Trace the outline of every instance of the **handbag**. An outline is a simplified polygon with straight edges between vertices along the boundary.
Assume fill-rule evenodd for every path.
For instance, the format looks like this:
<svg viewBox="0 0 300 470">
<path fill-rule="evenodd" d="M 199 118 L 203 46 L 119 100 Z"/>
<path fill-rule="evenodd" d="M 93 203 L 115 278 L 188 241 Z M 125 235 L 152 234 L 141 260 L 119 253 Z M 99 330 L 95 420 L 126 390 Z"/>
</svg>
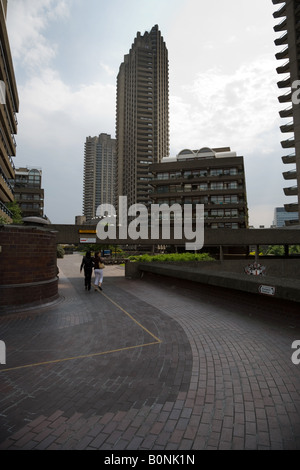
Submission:
<svg viewBox="0 0 300 470">
<path fill-rule="evenodd" d="M 104 269 L 105 267 L 106 266 L 102 263 L 99 263 L 99 269 Z"/>
</svg>

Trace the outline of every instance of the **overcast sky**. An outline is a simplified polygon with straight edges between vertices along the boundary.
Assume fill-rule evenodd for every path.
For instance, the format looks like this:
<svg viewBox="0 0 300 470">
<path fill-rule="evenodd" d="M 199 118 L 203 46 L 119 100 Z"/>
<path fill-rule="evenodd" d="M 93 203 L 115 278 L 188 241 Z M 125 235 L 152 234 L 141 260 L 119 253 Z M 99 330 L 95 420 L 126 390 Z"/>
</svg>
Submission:
<svg viewBox="0 0 300 470">
<path fill-rule="evenodd" d="M 279 104 L 276 67 L 281 63 L 274 56 L 284 47 L 275 47 L 274 40 L 282 34 L 274 32 L 273 26 L 281 20 L 274 20 L 272 14 L 278 8 L 268 0 L 106 0 L 9 0 L 7 24 L 20 101 L 20 111 L 18 115 L 17 154 L 14 165 L 42 168 L 42 184 L 45 191 L 45 213 L 53 223 L 74 224 L 76 215 L 82 215 L 84 145 L 86 137 L 107 133 L 115 138 L 116 79 L 121 62 L 129 51 L 138 31 L 143 33 L 158 24 L 168 49 L 169 58 L 170 112 L 170 155 L 174 156 L 185 148 L 217 147 L 228 146 L 239 155 L 244 155 L 250 224 L 255 226 L 272 224 L 275 207 L 294 202 L 294 198 L 284 196 L 283 188 L 293 184 L 283 179 L 282 172 L 292 168 L 283 164 L 280 157 L 291 152 L 281 149 L 280 141 L 292 135 L 280 133 L 279 126 L 288 121 L 280 119 L 278 111 L 288 106 Z"/>
</svg>

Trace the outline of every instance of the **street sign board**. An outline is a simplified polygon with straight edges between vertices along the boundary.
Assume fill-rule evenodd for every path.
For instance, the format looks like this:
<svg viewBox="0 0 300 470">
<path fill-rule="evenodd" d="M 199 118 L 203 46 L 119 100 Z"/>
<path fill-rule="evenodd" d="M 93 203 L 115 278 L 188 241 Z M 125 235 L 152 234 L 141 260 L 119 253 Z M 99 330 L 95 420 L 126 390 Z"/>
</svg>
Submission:
<svg viewBox="0 0 300 470">
<path fill-rule="evenodd" d="M 259 293 L 266 295 L 274 296 L 276 291 L 275 287 L 266 285 L 260 285 L 259 288 Z"/>
</svg>

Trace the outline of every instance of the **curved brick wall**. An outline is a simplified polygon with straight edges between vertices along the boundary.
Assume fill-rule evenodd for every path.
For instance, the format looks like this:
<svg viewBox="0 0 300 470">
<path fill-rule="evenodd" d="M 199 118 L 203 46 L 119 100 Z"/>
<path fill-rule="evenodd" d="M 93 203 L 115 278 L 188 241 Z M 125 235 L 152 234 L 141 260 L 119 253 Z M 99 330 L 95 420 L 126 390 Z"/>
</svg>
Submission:
<svg viewBox="0 0 300 470">
<path fill-rule="evenodd" d="M 39 305 L 54 300 L 58 297 L 57 267 L 56 238 L 56 234 L 48 230 L 37 227 L 4 225 L 0 227 L 0 313 L 4 313 L 15 308 L 27 307 L 33 305 Z"/>
</svg>

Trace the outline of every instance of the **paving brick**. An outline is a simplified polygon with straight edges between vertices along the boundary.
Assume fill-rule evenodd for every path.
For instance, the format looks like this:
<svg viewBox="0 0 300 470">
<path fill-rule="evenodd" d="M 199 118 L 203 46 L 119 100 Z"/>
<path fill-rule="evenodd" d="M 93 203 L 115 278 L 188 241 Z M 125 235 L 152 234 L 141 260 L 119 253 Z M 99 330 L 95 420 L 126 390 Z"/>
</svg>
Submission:
<svg viewBox="0 0 300 470">
<path fill-rule="evenodd" d="M 47 365 L 2 372 L 5 383 L 0 389 L 0 414 L 5 420 L 0 433 L 0 449 L 98 450 L 207 450 L 226 449 L 243 450 L 300 449 L 300 370 L 290 362 L 291 346 L 297 330 L 288 326 L 291 322 L 298 328 L 300 324 L 298 305 L 288 302 L 274 302 L 270 299 L 202 285 L 145 274 L 143 280 L 126 280 L 120 266 L 106 266 L 102 293 L 85 291 L 79 272 L 81 257 L 75 253 L 59 261 L 60 269 L 59 289 L 62 301 L 52 306 L 15 315 L 0 316 L 0 337 L 8 344 L 8 366 L 23 366 L 40 361 L 58 361 Z M 16 413 L 14 402 L 22 396 Z"/>
</svg>

